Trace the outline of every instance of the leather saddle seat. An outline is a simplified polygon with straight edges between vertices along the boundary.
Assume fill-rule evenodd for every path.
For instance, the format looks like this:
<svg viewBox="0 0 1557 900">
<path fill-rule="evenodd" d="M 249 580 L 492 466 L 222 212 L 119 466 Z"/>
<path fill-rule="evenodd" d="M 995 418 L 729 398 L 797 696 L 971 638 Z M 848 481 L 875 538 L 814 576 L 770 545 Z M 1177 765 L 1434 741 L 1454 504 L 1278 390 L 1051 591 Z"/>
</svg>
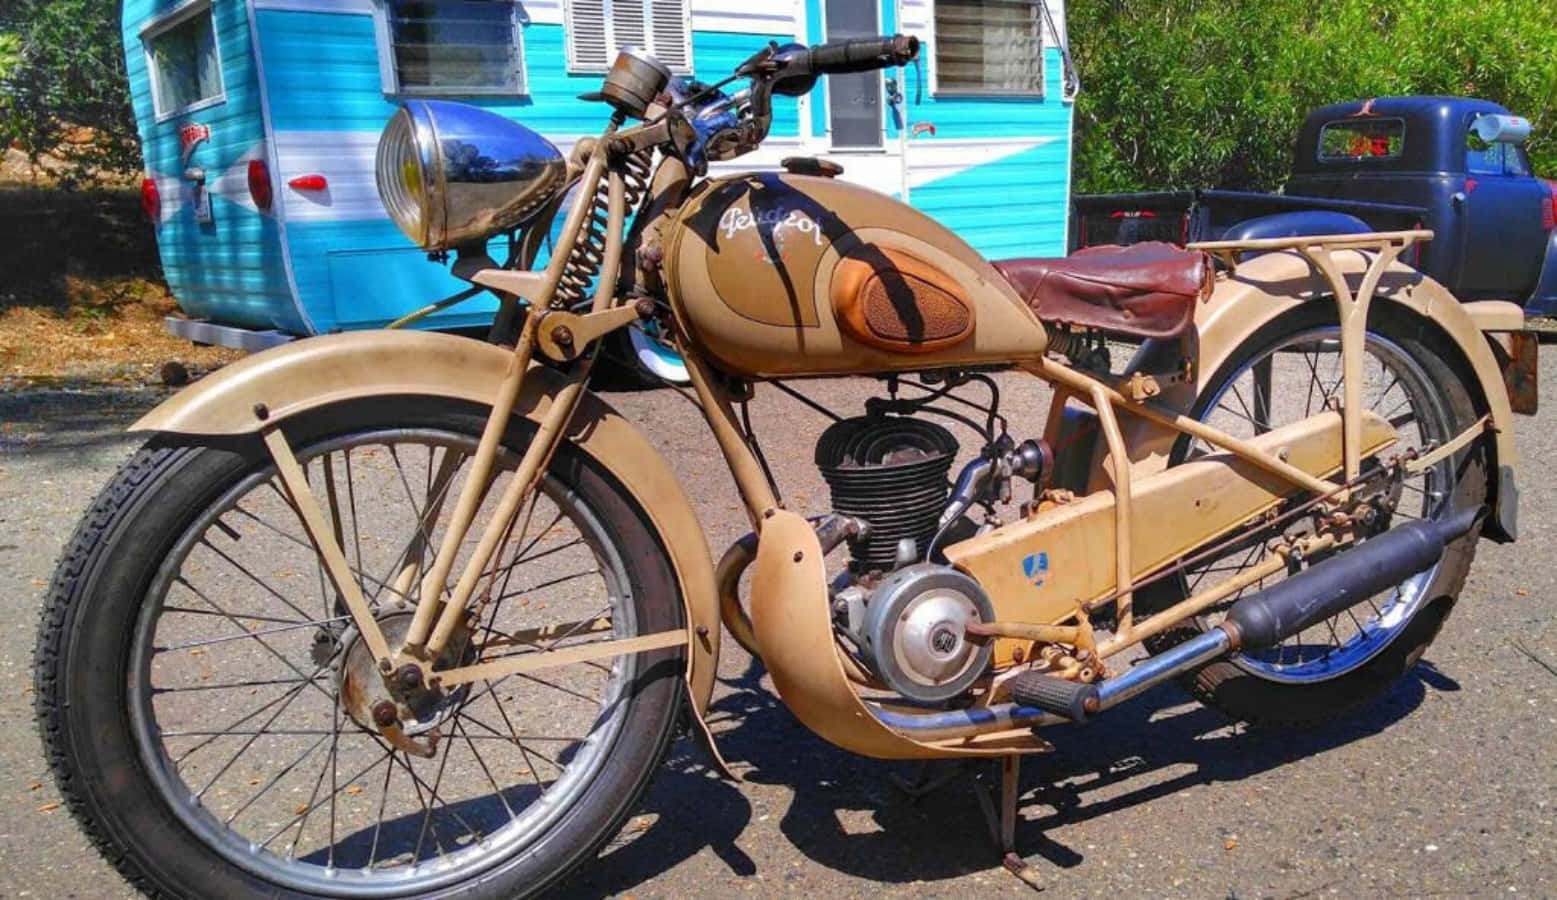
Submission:
<svg viewBox="0 0 1557 900">
<path fill-rule="evenodd" d="M 1208 253 L 1185 250 L 1168 243 L 1154 242 L 1123 246 L 1102 246 L 1087 248 L 1065 258 L 1024 258 L 995 261 L 994 265 L 1045 325 L 1059 325 L 1074 329 L 1092 329 L 1144 339 L 1177 338 L 1192 322 L 1196 303 L 1209 296 L 1214 280 L 1214 268 Z"/>
</svg>

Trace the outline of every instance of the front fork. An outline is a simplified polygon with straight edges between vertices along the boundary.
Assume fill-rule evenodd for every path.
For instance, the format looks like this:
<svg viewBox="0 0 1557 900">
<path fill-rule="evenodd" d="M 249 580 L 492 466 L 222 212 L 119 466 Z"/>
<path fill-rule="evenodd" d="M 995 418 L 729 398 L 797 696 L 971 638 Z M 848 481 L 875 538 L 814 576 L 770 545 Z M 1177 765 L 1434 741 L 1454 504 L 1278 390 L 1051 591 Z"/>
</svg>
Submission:
<svg viewBox="0 0 1557 900">
<path fill-rule="evenodd" d="M 513 524 L 535 493 L 581 399 L 596 356 L 585 352 L 599 337 L 636 319 L 638 310 L 620 306 L 614 291 L 621 265 L 627 208 L 627 190 L 623 175 L 608 166 L 606 152 L 596 150 L 585 165 L 578 192 L 546 269 L 537 273 L 487 270 L 472 280 L 530 300 L 530 308 L 443 535 L 429 569 L 417 587 L 414 616 L 400 647 L 390 647 L 346 559 L 339 540 L 278 424 L 264 431 L 264 441 L 284 487 L 367 649 L 392 688 L 414 683 L 434 690 L 544 668 L 681 645 L 688 641 L 686 628 L 559 649 L 505 655 L 500 658 L 435 671 L 433 667 L 470 613 L 472 596 L 510 536 Z M 458 556 L 494 478 L 495 463 L 538 344 L 549 355 L 574 361 L 563 387 L 552 395 L 536 431 L 452 588 L 447 585 Z M 607 241 L 590 313 L 582 315 L 549 309 L 565 268 L 583 232 L 602 180 L 608 179 Z M 411 594 L 417 566 L 409 562 L 400 572 L 392 589 L 401 597 Z M 433 521 L 424 521 L 411 552 L 424 552 Z M 423 519 L 436 519 L 443 506 L 431 503 Z M 436 475 L 445 485 L 453 479 L 453 470 Z M 392 723 L 382 726 L 387 736 L 396 726 Z"/>
</svg>

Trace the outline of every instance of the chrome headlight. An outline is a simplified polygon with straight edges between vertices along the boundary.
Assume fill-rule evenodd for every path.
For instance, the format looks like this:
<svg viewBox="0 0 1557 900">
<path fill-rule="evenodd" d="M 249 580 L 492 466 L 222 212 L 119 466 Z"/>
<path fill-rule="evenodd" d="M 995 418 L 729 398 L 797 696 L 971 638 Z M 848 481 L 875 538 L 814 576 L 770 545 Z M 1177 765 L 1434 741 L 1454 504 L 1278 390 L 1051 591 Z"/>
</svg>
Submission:
<svg viewBox="0 0 1557 900">
<path fill-rule="evenodd" d="M 446 101 L 414 101 L 404 104 L 385 127 L 378 144 L 375 176 L 381 201 L 393 221 L 414 242 L 425 249 L 439 250 L 482 239 L 522 224 L 539 212 L 565 181 L 566 164 L 560 151 L 544 137 L 516 122 L 480 108 Z"/>
</svg>

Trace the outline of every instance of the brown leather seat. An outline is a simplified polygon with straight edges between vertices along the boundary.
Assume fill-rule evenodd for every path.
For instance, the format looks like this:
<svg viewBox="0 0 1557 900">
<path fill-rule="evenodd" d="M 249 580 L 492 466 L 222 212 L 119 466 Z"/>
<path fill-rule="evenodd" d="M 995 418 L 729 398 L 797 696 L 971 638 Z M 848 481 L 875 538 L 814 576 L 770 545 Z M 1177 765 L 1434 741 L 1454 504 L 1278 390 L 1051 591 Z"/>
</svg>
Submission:
<svg viewBox="0 0 1557 900">
<path fill-rule="evenodd" d="M 1191 324 L 1196 302 L 1210 295 L 1215 273 L 1210 257 L 1203 252 L 1185 250 L 1166 243 L 1154 243 L 1086 248 L 1069 257 L 1011 259 L 993 263 L 1043 322 L 1146 338 L 1175 338 Z"/>
</svg>

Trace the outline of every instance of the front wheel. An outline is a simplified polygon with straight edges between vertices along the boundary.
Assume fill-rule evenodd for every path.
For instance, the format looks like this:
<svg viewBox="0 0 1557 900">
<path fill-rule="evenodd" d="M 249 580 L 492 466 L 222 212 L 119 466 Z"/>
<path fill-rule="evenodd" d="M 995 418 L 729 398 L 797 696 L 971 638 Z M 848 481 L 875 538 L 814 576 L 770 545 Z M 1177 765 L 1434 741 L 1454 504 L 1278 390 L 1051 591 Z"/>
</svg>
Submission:
<svg viewBox="0 0 1557 900">
<path fill-rule="evenodd" d="M 258 440 L 222 448 L 151 444 L 127 463 L 82 521 L 48 592 L 36 658 L 37 712 L 49 760 L 70 808 L 101 851 L 139 889 L 178 896 L 515 897 L 539 892 L 598 849 L 630 813 L 665 750 L 680 700 L 681 650 L 664 650 L 539 670 L 449 690 L 415 722 L 418 740 L 437 743 L 432 758 L 408 754 L 352 715 L 348 676 L 365 652 Z M 464 662 L 657 632 L 684 626 L 674 578 L 647 520 L 591 461 L 564 444 L 476 590 L 475 612 L 456 633 Z M 484 423 L 484 412 L 418 397 L 342 404 L 287 424 L 288 438 L 391 645 L 414 613 L 415 589 L 442 536 L 442 514 L 454 506 Z M 475 526 L 479 530 L 534 430 L 520 421 L 510 431 Z"/>
<path fill-rule="evenodd" d="M 1210 663 L 1180 680 L 1197 699 L 1243 721 L 1280 726 L 1302 726 L 1341 716 L 1380 697 L 1412 666 L 1435 637 L 1463 585 L 1476 548 L 1479 527 L 1450 545 L 1436 566 L 1353 609 L 1290 637 L 1279 646 Z M 1250 438 L 1338 405 L 1341 394 L 1340 334 L 1331 305 L 1316 301 L 1274 321 L 1249 338 L 1206 383 L 1190 414 L 1236 437 Z M 1449 343 L 1426 321 L 1386 308 L 1375 310 L 1367 326 L 1363 406 L 1390 422 L 1400 439 L 1384 453 L 1424 452 L 1456 436 L 1477 419 L 1467 374 Z M 1387 499 L 1394 508 L 1388 522 L 1447 518 L 1485 503 L 1488 479 L 1485 444 L 1479 440 L 1451 458 L 1401 482 Z M 1264 561 L 1275 533 L 1266 530 L 1141 591 L 1137 603 L 1144 612 L 1163 609 Z M 1216 608 L 1148 642 L 1148 649 L 1157 653 L 1188 636 L 1216 625 L 1234 601 L 1283 577 L 1278 574 L 1241 591 Z M 1185 436 L 1174 447 L 1169 463 L 1175 465 L 1212 451 L 1206 443 Z"/>
</svg>

